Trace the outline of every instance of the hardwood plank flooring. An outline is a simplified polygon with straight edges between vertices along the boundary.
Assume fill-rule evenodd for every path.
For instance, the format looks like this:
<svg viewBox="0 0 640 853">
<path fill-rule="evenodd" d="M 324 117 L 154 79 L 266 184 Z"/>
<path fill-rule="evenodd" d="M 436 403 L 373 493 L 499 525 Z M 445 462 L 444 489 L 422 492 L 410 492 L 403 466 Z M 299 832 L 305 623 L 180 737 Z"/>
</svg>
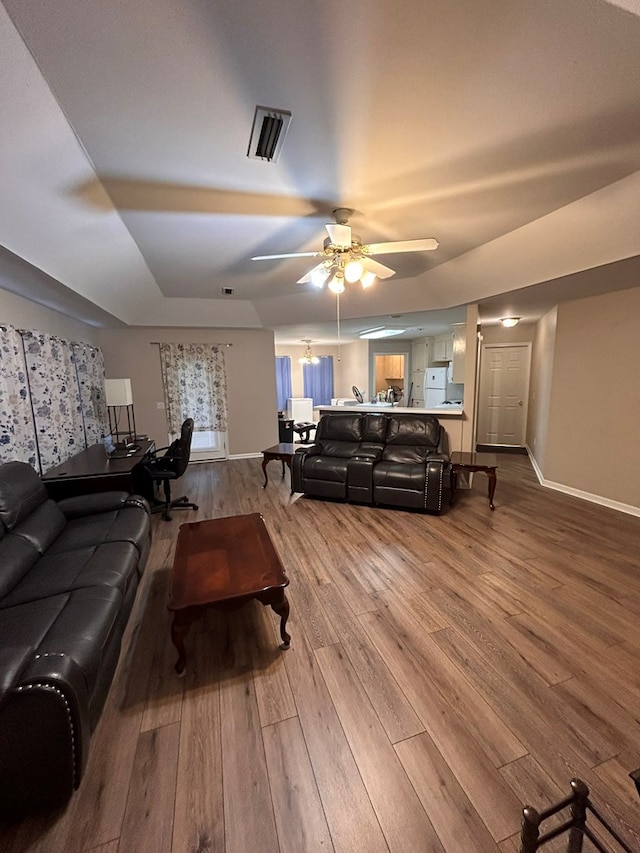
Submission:
<svg viewBox="0 0 640 853">
<path fill-rule="evenodd" d="M 83 784 L 64 810 L 0 827 L 0 849 L 9 853 L 191 853 L 389 853 L 516 853 L 522 805 L 543 809 L 567 794 L 572 776 L 585 779 L 594 800 L 633 849 L 640 851 L 640 800 L 627 773 L 640 766 L 640 519 L 540 487 L 526 456 L 500 454 L 495 512 L 490 512 L 483 477 L 440 517 L 290 496 L 288 478 L 272 477 L 264 490 L 260 458 L 191 465 L 179 488 L 199 504 L 199 511 L 175 511 L 171 522 L 153 516 L 154 543 L 124 640 L 121 660 L 91 748 Z M 190 629 L 186 678 L 174 677 L 166 598 L 178 527 L 187 521 L 260 511 L 289 575 L 291 649 L 281 651 L 276 614 L 256 602 L 228 615 L 211 610 Z M 566 849 L 557 841 L 544 852 Z"/>
</svg>

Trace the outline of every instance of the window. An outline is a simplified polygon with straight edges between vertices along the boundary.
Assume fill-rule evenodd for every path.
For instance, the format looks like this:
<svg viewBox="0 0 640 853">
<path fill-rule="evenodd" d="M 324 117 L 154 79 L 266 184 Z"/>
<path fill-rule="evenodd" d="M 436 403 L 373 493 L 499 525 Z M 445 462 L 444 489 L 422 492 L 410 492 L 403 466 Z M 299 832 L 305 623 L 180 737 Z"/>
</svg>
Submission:
<svg viewBox="0 0 640 853">
<path fill-rule="evenodd" d="M 333 356 L 320 356 L 320 360 L 319 364 L 303 364 L 303 378 L 304 396 L 312 398 L 314 406 L 329 405 L 334 394 L 333 371 Z"/>
</svg>

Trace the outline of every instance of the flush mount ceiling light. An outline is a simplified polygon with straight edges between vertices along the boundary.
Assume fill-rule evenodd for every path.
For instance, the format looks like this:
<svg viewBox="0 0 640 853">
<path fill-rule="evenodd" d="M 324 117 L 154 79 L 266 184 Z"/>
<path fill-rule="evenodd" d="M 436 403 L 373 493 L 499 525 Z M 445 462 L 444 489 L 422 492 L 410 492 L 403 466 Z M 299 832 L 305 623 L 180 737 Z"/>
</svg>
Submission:
<svg viewBox="0 0 640 853">
<path fill-rule="evenodd" d="M 269 162 L 277 162 L 292 117 L 289 111 L 257 106 L 254 118 L 247 156 L 253 159 L 265 160 Z"/>
<path fill-rule="evenodd" d="M 251 260 L 269 260 L 301 257 L 322 258 L 322 260 L 297 281 L 298 285 L 310 283 L 319 288 L 326 284 L 333 293 L 339 294 L 345 291 L 345 283 L 360 283 L 365 290 L 375 282 L 376 277 L 383 279 L 394 275 L 396 271 L 372 259 L 372 255 L 434 250 L 438 248 L 438 241 L 432 238 L 367 244 L 363 244 L 359 235 L 353 233 L 347 222 L 354 211 L 349 208 L 336 208 L 333 212 L 336 222 L 325 226 L 328 236 L 324 241 L 322 252 L 301 252 L 259 256 L 254 256 Z"/>
<path fill-rule="evenodd" d="M 373 339 L 389 337 L 399 335 L 407 330 L 404 328 L 398 328 L 382 326 L 362 331 L 359 335 L 360 339 Z"/>
<path fill-rule="evenodd" d="M 307 344 L 305 352 L 303 356 L 299 360 L 299 364 L 319 364 L 320 360 L 317 356 L 313 355 L 311 349 L 310 345 L 311 341 L 310 339 L 303 339 L 302 342 Z"/>
<path fill-rule="evenodd" d="M 520 317 L 507 317 L 500 320 L 503 326 L 508 328 L 515 327 L 519 323 Z"/>
</svg>

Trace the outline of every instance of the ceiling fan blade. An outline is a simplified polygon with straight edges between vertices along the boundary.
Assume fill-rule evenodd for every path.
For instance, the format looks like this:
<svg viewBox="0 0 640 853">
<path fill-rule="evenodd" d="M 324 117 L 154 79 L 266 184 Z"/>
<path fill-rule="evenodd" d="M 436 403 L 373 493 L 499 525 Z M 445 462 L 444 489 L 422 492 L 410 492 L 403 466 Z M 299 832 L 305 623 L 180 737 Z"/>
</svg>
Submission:
<svg viewBox="0 0 640 853">
<path fill-rule="evenodd" d="M 383 254 L 434 250 L 438 248 L 439 244 L 437 240 L 433 238 L 421 239 L 367 244 L 366 249 L 372 254 Z"/>
<path fill-rule="evenodd" d="M 312 252 L 305 252 L 303 253 L 291 253 L 267 255 L 257 256 L 253 256 L 250 260 L 261 260 L 282 259 L 304 257 L 316 257 L 321 255 L 324 253 Z"/>
<path fill-rule="evenodd" d="M 350 248 L 352 240 L 351 233 L 351 227 L 347 225 L 337 224 L 326 224 L 326 229 L 333 245 L 342 248 Z"/>
<path fill-rule="evenodd" d="M 323 261 L 311 269 L 296 282 L 298 284 L 304 284 L 308 283 L 312 281 L 312 275 L 316 270 L 325 269 L 325 261 Z"/>
<path fill-rule="evenodd" d="M 393 276 L 395 274 L 395 270 L 393 270 L 367 256 L 363 256 L 358 259 L 364 268 L 375 274 L 378 278 L 383 279 Z"/>
</svg>

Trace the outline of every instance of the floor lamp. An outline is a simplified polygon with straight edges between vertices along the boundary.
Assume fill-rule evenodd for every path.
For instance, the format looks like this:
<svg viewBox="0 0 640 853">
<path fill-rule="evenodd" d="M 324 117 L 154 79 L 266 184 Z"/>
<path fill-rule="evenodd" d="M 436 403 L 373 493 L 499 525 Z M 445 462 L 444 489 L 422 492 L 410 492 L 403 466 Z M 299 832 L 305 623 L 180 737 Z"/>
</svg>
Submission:
<svg viewBox="0 0 640 853">
<path fill-rule="evenodd" d="M 137 435 L 136 430 L 131 385 L 131 381 L 128 377 L 120 379 L 105 379 L 105 392 L 110 432 L 116 444 L 120 443 L 126 445 L 134 443 Z M 120 421 L 126 414 L 126 430 L 123 423 L 120 429 Z"/>
</svg>

